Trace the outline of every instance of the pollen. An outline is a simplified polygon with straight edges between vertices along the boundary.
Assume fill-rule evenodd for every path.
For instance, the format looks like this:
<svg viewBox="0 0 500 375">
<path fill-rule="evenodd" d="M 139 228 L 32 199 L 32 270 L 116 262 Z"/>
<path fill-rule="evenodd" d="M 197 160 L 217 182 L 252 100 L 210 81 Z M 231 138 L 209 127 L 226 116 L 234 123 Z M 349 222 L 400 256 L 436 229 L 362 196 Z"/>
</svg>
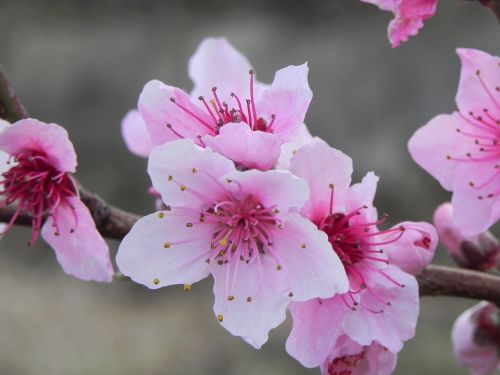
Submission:
<svg viewBox="0 0 500 375">
<path fill-rule="evenodd" d="M 192 289 L 192 285 L 188 284 L 184 284 L 183 289 L 186 293 L 187 292 L 191 290 Z"/>
<path fill-rule="evenodd" d="M 158 278 L 155 278 L 153 281 L 154 284 L 157 285 L 161 282 L 160 281 Z"/>
<path fill-rule="evenodd" d="M 217 320 L 220 322 L 224 321 L 223 320 L 223 315 L 222 314 L 218 314 L 217 316 Z"/>
<path fill-rule="evenodd" d="M 219 242 L 219 245 L 222 246 L 226 246 L 228 243 L 227 239 L 223 238 L 225 239 L 221 239 Z"/>
</svg>

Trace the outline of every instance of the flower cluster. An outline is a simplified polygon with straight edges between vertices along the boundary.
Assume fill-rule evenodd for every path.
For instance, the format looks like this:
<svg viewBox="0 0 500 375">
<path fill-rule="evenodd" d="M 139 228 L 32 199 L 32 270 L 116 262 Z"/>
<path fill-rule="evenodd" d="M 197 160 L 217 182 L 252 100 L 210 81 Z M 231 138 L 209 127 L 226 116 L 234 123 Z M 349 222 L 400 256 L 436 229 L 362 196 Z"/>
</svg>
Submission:
<svg viewBox="0 0 500 375">
<path fill-rule="evenodd" d="M 320 139 L 312 137 L 303 123 L 312 95 L 307 79 L 307 64 L 287 67 L 278 71 L 271 85 L 259 83 L 248 60 L 222 37 L 203 41 L 189 63 L 189 74 L 195 86 L 190 94 L 156 80 L 146 84 L 139 98 L 138 109 L 129 112 L 122 122 L 122 132 L 129 149 L 135 154 L 148 157 L 148 170 L 154 191 L 161 196 L 162 206 L 160 210 L 139 220 L 119 246 L 117 264 L 121 272 L 151 289 L 180 284 L 188 291 L 194 283 L 212 274 L 214 281 L 214 314 L 224 328 L 259 349 L 267 340 L 269 331 L 285 320 L 287 307 L 293 316 L 293 328 L 286 345 L 288 353 L 307 367 L 320 367 L 323 374 L 389 374 L 395 369 L 397 353 L 414 334 L 419 310 L 418 287 L 415 276 L 432 260 L 438 237 L 433 226 L 422 222 L 403 222 L 387 229 L 380 229 L 388 215 L 379 216 L 373 204 L 378 178 L 370 171 L 360 183 L 351 185 L 352 160 Z"/>
</svg>

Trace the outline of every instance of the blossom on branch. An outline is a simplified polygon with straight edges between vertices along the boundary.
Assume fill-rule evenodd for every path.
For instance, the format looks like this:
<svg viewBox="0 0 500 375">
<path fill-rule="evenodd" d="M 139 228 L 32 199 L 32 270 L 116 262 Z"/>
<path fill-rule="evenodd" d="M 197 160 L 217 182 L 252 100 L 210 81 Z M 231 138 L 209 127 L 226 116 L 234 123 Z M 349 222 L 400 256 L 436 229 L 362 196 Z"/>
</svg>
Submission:
<svg viewBox="0 0 500 375">
<path fill-rule="evenodd" d="M 16 203 L 17 208 L 2 235 L 13 226 L 19 214 L 29 214 L 32 219 L 32 234 L 29 244 L 34 244 L 40 233 L 47 243 L 55 250 L 56 256 L 64 271 L 69 274 L 81 279 L 103 282 L 112 282 L 113 270 L 109 257 L 108 247 L 96 228 L 92 217 L 87 207 L 80 200 L 77 186 L 71 175 L 77 169 L 76 153 L 65 129 L 55 124 L 48 124 L 32 119 L 23 119 L 11 125 L 2 124 L 0 135 L 0 151 L 4 152 L 1 157 L 0 170 L 2 177 L 0 184 L 0 207 Z"/>
<path fill-rule="evenodd" d="M 186 138 L 191 139 L 200 146 L 204 147 L 208 146 L 243 167 L 267 170 L 274 166 L 280 154 L 280 145 L 290 140 L 304 120 L 305 115 L 312 97 L 307 78 L 308 70 L 307 64 L 292 66 L 277 71 L 273 83 L 269 86 L 256 81 L 254 71 L 245 57 L 223 38 L 208 38 L 203 41 L 189 62 L 189 74 L 195 85 L 190 95 L 178 88 L 166 85 L 156 79 L 146 84 L 140 96 L 138 106 L 154 145 L 160 145 L 166 142 Z"/>
<path fill-rule="evenodd" d="M 406 42 L 410 36 L 415 36 L 423 26 L 424 21 L 433 16 L 436 10 L 437 4 L 437 0 L 360 0 L 364 2 L 375 4 L 382 10 L 394 13 L 394 19 L 390 21 L 388 28 L 388 36 L 393 48 L 398 47 L 401 42 Z"/>
<path fill-rule="evenodd" d="M 369 346 L 376 342 L 393 353 L 400 351 L 404 341 L 414 336 L 419 308 L 418 287 L 414 276 L 400 269 L 414 271 L 422 269 L 431 259 L 437 244 L 437 237 L 433 227 L 425 223 L 405 223 L 386 230 L 380 230 L 376 227 L 385 221 L 386 215 L 379 219 L 375 208 L 372 204 L 378 179 L 373 173 L 368 173 L 360 183 L 351 186 L 352 161 L 348 156 L 322 143 L 312 143 L 298 150 L 291 162 L 291 171 L 308 182 L 312 195 L 300 212 L 327 235 L 330 245 L 329 251 L 338 255 L 349 278 L 349 291 L 328 299 L 318 298 L 290 305 L 293 319 L 293 328 L 286 345 L 288 353 L 307 367 L 315 367 L 321 365 L 339 344 L 342 334 L 361 346 Z M 385 249 L 391 247 L 390 252 L 386 253 Z"/>
<path fill-rule="evenodd" d="M 155 189 L 161 194 L 165 209 L 140 219 L 121 243 L 117 256 L 117 263 L 122 273 L 152 289 L 181 283 L 188 291 L 192 284 L 212 274 L 214 278 L 215 314 L 220 323 L 234 335 L 242 337 L 257 349 L 267 341 L 269 330 L 283 322 L 287 305 L 292 301 L 303 301 L 318 297 L 327 298 L 347 290 L 347 277 L 338 256 L 332 251 L 326 235 L 297 213 L 309 197 L 307 184 L 287 171 L 237 171 L 232 161 L 209 149 L 200 147 L 191 140 L 185 139 L 167 143 L 153 149 L 149 157 L 148 171 Z"/>
<path fill-rule="evenodd" d="M 497 238 L 493 236 L 491 232 L 487 231 L 471 236 L 465 236 L 453 222 L 453 206 L 449 203 L 444 203 L 436 209 L 434 216 L 434 223 L 439 233 L 439 237 L 445 248 L 460 267 L 484 271 L 498 266 L 500 259 L 500 244 Z"/>
<path fill-rule="evenodd" d="M 459 230 L 466 236 L 471 236 L 485 231 L 500 218 L 500 126 L 500 58 L 481 51 L 470 49 L 458 49 L 457 51 L 462 63 L 462 68 L 456 100 L 457 110 L 451 114 L 438 115 L 427 124 L 416 131 L 408 143 L 408 148 L 411 155 L 418 164 L 439 181 L 443 188 L 453 192 L 452 201 L 454 222 Z"/>
<path fill-rule="evenodd" d="M 500 358 L 499 354 L 500 346 L 500 310 L 496 305 L 486 302 L 482 302 L 465 311 L 460 315 L 454 324 L 452 332 L 452 339 L 455 355 L 461 364 L 469 369 L 471 375 L 488 375 L 493 374 L 500 369 Z"/>
</svg>

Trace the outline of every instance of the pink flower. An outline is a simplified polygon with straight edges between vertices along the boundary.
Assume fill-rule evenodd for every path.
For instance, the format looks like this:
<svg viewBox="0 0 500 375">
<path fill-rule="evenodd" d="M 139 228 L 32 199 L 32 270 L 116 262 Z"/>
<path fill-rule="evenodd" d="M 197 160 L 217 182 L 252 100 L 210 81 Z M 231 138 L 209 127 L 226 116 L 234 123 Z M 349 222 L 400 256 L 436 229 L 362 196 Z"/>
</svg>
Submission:
<svg viewBox="0 0 500 375">
<path fill-rule="evenodd" d="M 324 375 L 390 375 L 395 370 L 397 359 L 397 355 L 389 351 L 377 343 L 373 343 L 367 346 L 362 346 L 351 340 L 345 334 L 337 340 L 333 351 L 324 362 L 321 366 L 321 373 Z"/>
<path fill-rule="evenodd" d="M 418 223 L 401 224 L 390 229 L 379 231 L 376 226 L 385 222 L 385 217 L 377 220 L 377 212 L 372 204 L 378 179 L 373 173 L 368 173 L 359 184 L 351 185 L 352 161 L 346 155 L 321 143 L 314 143 L 305 146 L 297 151 L 291 163 L 291 171 L 308 182 L 312 195 L 301 212 L 329 237 L 331 251 L 337 253 L 349 277 L 349 292 L 326 299 L 317 298 L 303 303 L 291 303 L 290 308 L 293 319 L 293 329 L 287 341 L 287 352 L 307 367 L 316 367 L 323 363 L 333 350 L 339 337 L 344 334 L 359 345 L 368 346 L 376 342 L 394 353 L 400 351 L 404 341 L 413 337 L 419 309 L 418 288 L 415 278 L 399 268 L 399 261 L 403 268 L 419 269 L 428 262 L 428 255 L 419 256 L 418 252 L 433 253 L 436 246 L 436 237 L 431 226 Z M 408 260 L 403 256 L 395 256 L 399 253 L 407 254 Z M 387 247 L 391 248 L 390 254 L 384 253 Z"/>
<path fill-rule="evenodd" d="M 461 364 L 469 369 L 471 375 L 487 375 L 495 373 L 500 367 L 500 360 L 499 356 L 500 344 L 500 328 L 499 324 L 500 312 L 496 306 L 487 302 L 481 302 L 461 314 L 456 321 L 453 327 L 452 334 L 452 339 L 455 355 Z"/>
<path fill-rule="evenodd" d="M 80 279 L 107 282 L 112 282 L 113 271 L 107 245 L 98 232 L 88 209 L 79 199 L 78 190 L 71 176 L 76 170 L 76 154 L 65 129 L 55 124 L 48 124 L 32 119 L 25 119 L 10 125 L 4 125 L 0 135 L 0 150 L 9 155 L 7 163 L 2 163 L 1 205 L 18 204 L 17 209 L 6 230 L 14 224 L 19 214 L 26 213 L 32 217 L 32 233 L 30 245 L 37 240 L 40 230 L 43 238 L 55 250 L 56 256 L 64 271 Z M 42 227 L 44 216 L 48 216 Z"/>
<path fill-rule="evenodd" d="M 415 36 L 423 26 L 423 22 L 434 15 L 437 5 L 437 0 L 361 0 L 361 1 L 377 5 L 381 10 L 390 11 L 394 14 L 394 19 L 390 21 L 388 29 L 388 36 L 393 48 L 398 47 L 401 42 L 406 42 L 410 36 Z"/>
<path fill-rule="evenodd" d="M 160 145 L 166 142 L 183 138 L 193 139 L 200 146 L 209 147 L 244 167 L 264 170 L 272 168 L 280 156 L 280 145 L 288 141 L 303 121 L 312 96 L 307 79 L 308 69 L 307 64 L 292 66 L 279 70 L 276 74 L 273 83 L 268 87 L 255 81 L 255 74 L 246 58 L 223 38 L 210 38 L 203 41 L 189 63 L 189 74 L 195 85 L 190 96 L 180 89 L 155 80 L 146 84 L 140 97 L 138 106 L 155 145 Z"/>
<path fill-rule="evenodd" d="M 121 132 L 128 149 L 134 154 L 141 157 L 147 157 L 154 146 L 141 114 L 136 110 L 130 110 L 123 119 L 121 125 Z"/>
<path fill-rule="evenodd" d="M 411 155 L 418 164 L 439 181 L 443 188 L 453 192 L 452 200 L 454 220 L 457 227 L 466 237 L 485 231 L 500 218 L 500 146 L 498 142 L 500 133 L 500 58 L 491 56 L 483 52 L 469 49 L 457 49 L 462 62 L 462 69 L 456 101 L 458 110 L 450 115 L 446 114 L 439 115 L 417 131 L 409 141 L 408 147 Z"/>
<path fill-rule="evenodd" d="M 500 253 L 500 245 L 497 239 L 488 231 L 472 236 L 465 236 L 456 226 L 453 221 L 453 206 L 449 203 L 444 203 L 436 209 L 434 216 L 434 222 L 439 232 L 439 237 L 446 249 L 460 267 L 479 270 L 486 270 L 498 266 Z"/>
<path fill-rule="evenodd" d="M 160 193 L 167 209 L 140 219 L 121 243 L 117 257 L 117 263 L 121 271 L 135 281 L 153 289 L 170 285 L 185 284 L 187 289 L 194 283 L 212 274 L 214 278 L 215 314 L 222 325 L 234 335 L 240 336 L 257 348 L 267 341 L 269 330 L 280 324 L 285 318 L 285 310 L 290 301 L 302 301 L 317 297 L 326 298 L 347 290 L 347 278 L 338 257 L 331 250 L 326 235 L 296 212 L 308 199 L 308 188 L 304 181 L 285 171 L 252 171 L 238 172 L 231 161 L 207 148 L 203 149 L 186 139 L 167 143 L 154 149 L 150 154 L 148 169 L 154 188 Z"/>
</svg>

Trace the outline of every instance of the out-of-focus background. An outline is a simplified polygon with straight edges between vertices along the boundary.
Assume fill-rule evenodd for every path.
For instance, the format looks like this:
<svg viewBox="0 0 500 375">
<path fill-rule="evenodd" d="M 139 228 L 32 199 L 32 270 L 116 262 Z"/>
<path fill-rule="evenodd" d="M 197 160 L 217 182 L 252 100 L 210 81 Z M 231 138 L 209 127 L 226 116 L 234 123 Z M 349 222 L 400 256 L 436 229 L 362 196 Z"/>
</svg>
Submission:
<svg viewBox="0 0 500 375">
<path fill-rule="evenodd" d="M 454 51 L 456 47 L 472 47 L 499 54 L 499 26 L 493 14 L 473 2 L 440 0 L 436 16 L 428 21 L 419 35 L 395 50 L 391 50 L 385 33 L 391 15 L 356 0 L 166 1 L 0 1 L 0 60 L 32 116 L 47 122 L 55 122 L 67 128 L 77 150 L 79 159 L 78 179 L 107 200 L 128 210 L 143 214 L 153 211 L 153 202 L 145 192 L 149 184 L 145 169 L 147 162 L 128 153 L 120 136 L 120 118 L 135 105 L 142 86 L 153 77 L 173 85 L 190 88 L 186 63 L 200 41 L 206 36 L 223 35 L 250 58 L 261 81 L 270 82 L 277 68 L 309 61 L 311 86 L 315 94 L 306 119 L 311 131 L 351 156 L 355 165 L 355 181 L 373 169 L 381 178 L 376 202 L 380 211 L 391 213 L 390 224 L 405 220 L 430 220 L 435 206 L 449 197 L 437 183 L 413 163 L 406 150 L 406 141 L 416 129 L 438 113 L 452 112 L 460 65 Z M 189 294 L 175 287 L 152 291 L 127 281 L 107 285 L 81 282 L 63 274 L 51 250 L 40 241 L 34 248 L 25 246 L 30 231 L 16 227 L 0 243 L 0 374 L 240 374 L 316 374 L 320 371 L 304 369 L 285 353 L 284 342 L 290 328 L 290 321 L 273 331 L 269 341 L 259 352 L 221 328 L 213 315 L 210 279 L 197 284 Z M 454 317 L 474 302 L 449 298 L 423 298 L 417 335 L 400 354 L 397 374 L 466 374 L 453 359 L 449 336 Z M 434 262 L 451 264 L 442 249 Z M 110 241 L 111 249 L 116 252 L 117 242 Z"/>
</svg>

